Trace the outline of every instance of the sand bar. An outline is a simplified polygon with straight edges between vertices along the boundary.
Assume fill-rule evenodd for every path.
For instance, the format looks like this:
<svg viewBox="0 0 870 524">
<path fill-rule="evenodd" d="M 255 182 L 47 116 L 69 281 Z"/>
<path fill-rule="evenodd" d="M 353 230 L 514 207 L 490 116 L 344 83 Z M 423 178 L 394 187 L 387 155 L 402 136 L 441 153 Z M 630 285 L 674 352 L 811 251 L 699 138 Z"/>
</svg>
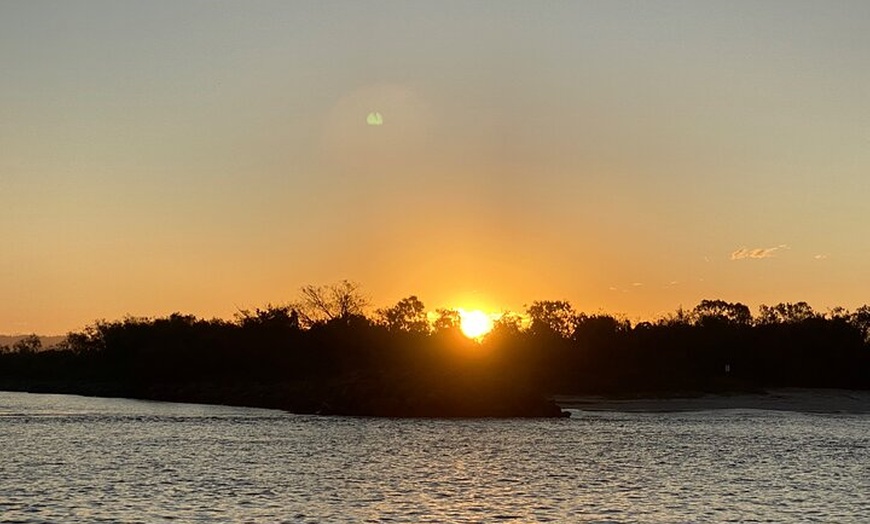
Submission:
<svg viewBox="0 0 870 524">
<path fill-rule="evenodd" d="M 701 411 L 723 409 L 750 409 L 818 413 L 837 413 L 870 414 L 870 391 L 831 389 L 808 389 L 784 388 L 768 390 L 762 393 L 740 394 L 712 394 L 693 396 L 662 398 L 614 398 L 598 396 L 557 396 L 553 399 L 562 409 L 573 409 L 591 411 L 660 412 Z"/>
</svg>

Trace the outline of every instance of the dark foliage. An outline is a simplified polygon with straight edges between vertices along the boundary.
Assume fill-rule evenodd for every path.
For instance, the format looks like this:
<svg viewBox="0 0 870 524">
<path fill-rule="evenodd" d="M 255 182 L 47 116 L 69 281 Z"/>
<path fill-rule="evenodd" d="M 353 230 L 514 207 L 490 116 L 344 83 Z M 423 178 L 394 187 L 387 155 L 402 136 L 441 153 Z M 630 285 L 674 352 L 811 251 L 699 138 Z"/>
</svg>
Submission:
<svg viewBox="0 0 870 524">
<path fill-rule="evenodd" d="M 412 296 L 378 312 L 374 319 L 364 316 L 357 288 L 346 282 L 337 287 L 308 287 L 303 295 L 307 302 L 240 312 L 234 321 L 203 320 L 180 313 L 157 319 L 128 318 L 112 322 L 101 321 L 69 336 L 61 346 L 43 350 L 33 336 L 0 351 L 0 388 L 276 407 L 298 412 L 407 416 L 558 416 L 560 410 L 542 398 L 556 394 L 656 395 L 753 390 L 773 386 L 870 389 L 870 308 L 865 306 L 852 313 L 838 308 L 827 314 L 816 313 L 805 303 L 762 306 L 760 316 L 753 319 L 746 305 L 706 299 L 689 312 L 681 311 L 659 322 L 634 324 L 611 316 L 577 314 L 566 301 L 535 301 L 523 317 L 506 314 L 481 342 L 469 340 L 459 332 L 457 312 L 439 309 L 435 322 L 428 322 L 422 302 Z"/>
</svg>

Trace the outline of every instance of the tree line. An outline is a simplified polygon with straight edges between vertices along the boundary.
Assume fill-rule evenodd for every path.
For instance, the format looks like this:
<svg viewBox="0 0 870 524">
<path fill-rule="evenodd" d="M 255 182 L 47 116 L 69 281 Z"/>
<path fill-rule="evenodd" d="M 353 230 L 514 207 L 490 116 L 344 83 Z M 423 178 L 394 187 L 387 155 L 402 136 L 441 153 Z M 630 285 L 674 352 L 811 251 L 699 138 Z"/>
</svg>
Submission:
<svg viewBox="0 0 870 524">
<path fill-rule="evenodd" d="M 634 323 L 614 315 L 578 313 L 567 300 L 533 301 L 522 314 L 504 313 L 481 340 L 471 340 L 461 334 L 459 311 L 443 308 L 430 315 L 422 301 L 413 295 L 368 314 L 369 303 L 357 284 L 345 280 L 335 284 L 301 288 L 297 301 L 238 312 L 233 320 L 203 319 L 178 313 L 165 317 L 99 321 L 67 336 L 63 344 L 47 349 L 39 347 L 38 338 L 30 337 L 0 351 L 0 386 L 5 388 L 280 407 L 298 412 L 403 415 L 504 415 L 550 411 L 536 400 L 558 394 L 663 395 L 755 390 L 771 387 L 825 387 L 870 389 L 870 305 L 850 311 L 838 307 L 822 314 L 803 302 L 761 306 L 755 317 L 745 304 L 705 299 L 690 310 L 681 309 L 656 321 Z"/>
</svg>

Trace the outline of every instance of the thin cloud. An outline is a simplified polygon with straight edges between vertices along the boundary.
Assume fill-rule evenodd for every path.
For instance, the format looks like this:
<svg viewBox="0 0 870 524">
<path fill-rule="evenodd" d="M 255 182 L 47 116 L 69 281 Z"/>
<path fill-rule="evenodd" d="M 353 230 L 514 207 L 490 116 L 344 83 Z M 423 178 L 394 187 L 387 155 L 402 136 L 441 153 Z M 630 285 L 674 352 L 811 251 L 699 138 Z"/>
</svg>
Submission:
<svg viewBox="0 0 870 524">
<path fill-rule="evenodd" d="M 754 259 L 762 259 L 775 257 L 778 251 L 785 249 L 788 249 L 789 246 L 782 244 L 774 247 L 764 248 L 757 248 L 749 249 L 745 247 L 742 247 L 731 253 L 730 258 L 731 260 Z"/>
<path fill-rule="evenodd" d="M 813 257 L 816 260 L 823 260 L 828 258 L 830 256 L 827 254 L 818 254 Z"/>
</svg>

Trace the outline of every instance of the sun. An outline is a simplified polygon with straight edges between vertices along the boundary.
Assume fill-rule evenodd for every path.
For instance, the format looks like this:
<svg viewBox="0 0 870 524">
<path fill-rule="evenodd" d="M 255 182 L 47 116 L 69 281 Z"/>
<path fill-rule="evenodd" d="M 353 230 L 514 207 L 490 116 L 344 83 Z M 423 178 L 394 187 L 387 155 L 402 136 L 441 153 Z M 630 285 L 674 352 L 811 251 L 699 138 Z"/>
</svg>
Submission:
<svg viewBox="0 0 870 524">
<path fill-rule="evenodd" d="M 462 332 L 466 337 L 474 339 L 481 337 L 493 329 L 493 321 L 487 314 L 479 310 L 466 311 L 461 309 L 459 310 L 460 320 L 460 328 Z"/>
</svg>

